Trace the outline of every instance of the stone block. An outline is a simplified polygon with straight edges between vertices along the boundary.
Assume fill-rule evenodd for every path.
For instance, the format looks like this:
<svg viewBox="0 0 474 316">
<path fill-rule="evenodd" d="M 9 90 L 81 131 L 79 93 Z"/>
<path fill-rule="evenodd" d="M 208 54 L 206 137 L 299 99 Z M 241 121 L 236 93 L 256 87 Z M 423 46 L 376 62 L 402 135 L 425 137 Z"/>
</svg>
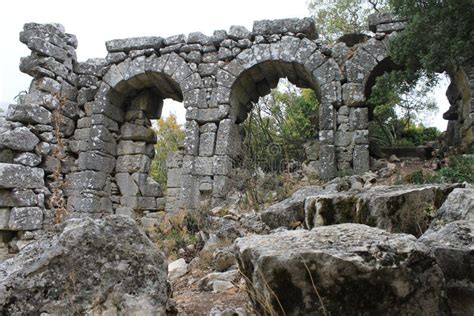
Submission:
<svg viewBox="0 0 474 316">
<path fill-rule="evenodd" d="M 99 171 L 107 173 L 111 173 L 114 169 L 115 165 L 115 158 L 107 155 L 102 154 L 99 152 L 81 152 L 77 161 L 78 169 L 81 170 L 92 170 Z"/>
<path fill-rule="evenodd" d="M 118 156 L 116 164 L 116 172 L 122 172 L 133 173 L 137 172 L 148 173 L 150 165 L 151 159 L 147 155 L 137 154 L 139 155 L 134 155 Z"/>
<path fill-rule="evenodd" d="M 348 106 L 359 106 L 364 104 L 366 100 L 365 101 L 364 89 L 364 85 L 357 83 L 347 83 L 342 86 L 343 103 Z"/>
<path fill-rule="evenodd" d="M 368 145 L 369 143 L 369 131 L 367 130 L 356 130 L 354 133 L 354 143 L 357 145 Z"/>
<path fill-rule="evenodd" d="M 199 151 L 199 143 L 200 145 L 199 136 L 199 124 L 194 120 L 190 121 L 187 121 L 185 125 L 185 133 L 186 133 L 184 141 L 184 145 L 185 153 L 189 155 L 197 155 Z"/>
<path fill-rule="evenodd" d="M 335 146 L 331 145 L 326 145 L 322 144 L 320 147 L 320 175 L 321 179 L 331 179 L 335 177 L 336 175 L 336 165 Z"/>
<path fill-rule="evenodd" d="M 229 156 L 226 155 L 222 156 L 214 156 L 214 158 L 213 171 L 214 175 L 225 175 L 229 176 L 230 175 L 233 168 L 233 162 L 232 160 Z"/>
<path fill-rule="evenodd" d="M 228 32 L 228 37 L 231 39 L 235 40 L 246 39 L 250 39 L 251 37 L 251 33 L 248 29 L 243 26 L 242 26 L 235 25 L 231 26 Z"/>
<path fill-rule="evenodd" d="M 41 38 L 33 37 L 28 40 L 27 44 L 28 48 L 42 56 L 48 56 L 52 57 L 61 62 L 65 61 L 67 57 L 67 51 L 62 48 L 55 45 Z"/>
<path fill-rule="evenodd" d="M 90 171 L 82 171 L 80 172 L 76 172 L 67 174 L 65 179 L 66 185 L 66 190 L 93 190 L 100 191 L 105 187 L 106 183 L 107 176 L 104 172 Z"/>
<path fill-rule="evenodd" d="M 127 155 L 144 154 L 148 156 L 152 156 L 154 152 L 154 145 L 152 144 L 148 144 L 144 142 L 131 141 L 127 140 L 122 140 L 118 143 L 117 150 L 117 155 L 121 156 L 123 155 Z"/>
<path fill-rule="evenodd" d="M 116 179 L 117 184 L 122 195 L 127 196 L 137 196 L 139 193 L 139 189 L 137 184 L 133 179 L 131 175 L 127 173 L 116 173 L 115 177 Z"/>
<path fill-rule="evenodd" d="M 369 171 L 369 152 L 368 145 L 357 145 L 354 147 L 353 156 L 353 170 L 355 174 L 362 174 Z"/>
<path fill-rule="evenodd" d="M 336 131 L 335 136 L 335 140 L 334 144 L 339 147 L 346 147 L 352 144 L 352 140 L 354 136 L 354 133 L 352 132 L 348 132 Z"/>
<path fill-rule="evenodd" d="M 0 208 L 0 230 L 7 230 L 8 228 L 9 221 L 10 215 L 10 208 Z"/>
<path fill-rule="evenodd" d="M 159 197 L 163 196 L 161 189 L 160 184 L 155 181 L 152 177 L 145 173 L 134 173 L 132 176 L 133 180 L 138 184 L 139 190 L 142 196 L 149 197 Z"/>
<path fill-rule="evenodd" d="M 157 138 L 155 133 L 153 129 L 144 126 L 126 123 L 121 126 L 121 139 L 126 140 L 143 141 L 149 143 L 156 143 Z"/>
<path fill-rule="evenodd" d="M 368 127 L 368 108 L 366 107 L 364 108 L 351 108 L 350 111 L 349 119 L 350 125 L 351 130 L 360 130 L 367 129 Z"/>
<path fill-rule="evenodd" d="M 151 48 L 157 50 L 164 46 L 164 39 L 160 37 L 135 37 L 133 38 L 119 39 L 108 41 L 106 43 L 106 47 L 108 52 L 128 52 L 132 50 L 139 50 Z"/>
<path fill-rule="evenodd" d="M 138 197 L 137 207 L 140 209 L 145 210 L 156 210 L 157 206 L 156 205 L 156 198 L 154 197 Z"/>
<path fill-rule="evenodd" d="M 25 152 L 26 153 L 21 153 L 17 155 L 14 159 L 14 163 L 20 164 L 31 167 L 35 167 L 41 163 L 41 157 L 38 155 L 33 153 Z"/>
<path fill-rule="evenodd" d="M 195 157 L 195 171 L 197 175 L 208 176 L 214 175 L 213 174 L 213 161 L 214 161 L 213 157 Z"/>
<path fill-rule="evenodd" d="M 322 103 L 319 108 L 319 124 L 320 130 L 333 130 L 335 126 L 335 117 L 334 106 L 330 103 Z"/>
<path fill-rule="evenodd" d="M 41 229 L 43 224 L 43 212 L 41 208 L 37 207 L 15 207 L 11 209 L 8 227 L 9 230 L 32 230 Z"/>
<path fill-rule="evenodd" d="M 207 132 L 205 133 L 201 133 L 200 138 L 199 151 L 199 155 L 202 156 L 213 156 L 214 152 L 216 133 L 214 132 Z"/>
<path fill-rule="evenodd" d="M 17 207 L 34 206 L 38 205 L 38 198 L 36 194 L 31 190 L 20 190 L 14 189 L 16 190 L 0 190 L 0 207 Z"/>
<path fill-rule="evenodd" d="M 34 188 L 40 188 L 44 187 L 44 171 L 39 168 L 33 168 L 25 166 L 14 164 L 0 163 L 0 188 L 21 188 L 25 189 Z"/>
<path fill-rule="evenodd" d="M 276 34 L 295 33 L 293 34 L 301 33 L 305 34 L 307 38 L 312 40 L 317 39 L 318 35 L 315 26 L 315 24 L 312 18 L 305 18 L 301 19 L 295 18 L 288 18 L 290 19 L 267 20 L 255 21 L 253 25 L 253 35 L 271 35 Z"/>
<path fill-rule="evenodd" d="M 73 196 L 68 198 L 67 204 L 67 208 L 69 212 L 76 213 L 86 213 L 90 214 L 99 213 L 112 214 L 113 212 L 112 204 L 110 198 L 106 197 L 101 197 L 93 195 L 89 195 L 87 196 Z"/>
<path fill-rule="evenodd" d="M 182 170 L 180 169 L 168 169 L 167 174 L 167 187 L 170 188 L 179 188 L 181 187 L 182 177 Z"/>
<path fill-rule="evenodd" d="M 22 103 L 18 104 L 10 104 L 6 116 L 8 120 L 21 122 L 28 124 L 51 124 L 51 113 L 46 109 L 37 103 L 29 104 Z"/>
</svg>

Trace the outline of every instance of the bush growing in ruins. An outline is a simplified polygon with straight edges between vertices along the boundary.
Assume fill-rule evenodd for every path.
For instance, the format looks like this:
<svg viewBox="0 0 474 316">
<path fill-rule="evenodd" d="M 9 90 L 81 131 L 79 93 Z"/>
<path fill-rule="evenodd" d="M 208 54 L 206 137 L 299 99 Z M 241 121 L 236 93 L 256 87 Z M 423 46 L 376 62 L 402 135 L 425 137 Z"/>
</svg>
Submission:
<svg viewBox="0 0 474 316">
<path fill-rule="evenodd" d="M 426 97 L 432 87 L 429 81 L 425 81 L 421 80 L 418 85 L 412 87 L 408 83 L 401 81 L 396 72 L 391 72 L 377 78 L 376 83 L 368 100 L 371 111 L 373 117 L 369 127 L 371 137 L 381 145 L 386 146 L 413 146 L 422 145 L 426 142 L 435 140 L 439 137 L 440 133 L 436 128 L 426 127 L 421 123 L 421 118 L 435 112 L 438 108 L 436 102 L 431 98 Z"/>
<path fill-rule="evenodd" d="M 247 170 L 257 170 L 282 172 L 288 168 L 287 163 L 291 161 L 303 161 L 305 156 L 303 145 L 306 141 L 317 138 L 318 132 L 318 110 L 319 104 L 313 91 L 309 89 L 298 89 L 287 85 L 283 91 L 275 89 L 268 95 L 260 99 L 254 106 L 243 126 L 245 135 L 244 142 L 243 162 Z"/>
<path fill-rule="evenodd" d="M 344 34 L 353 33 L 365 33 L 367 29 L 367 18 L 372 13 L 388 10 L 388 0 L 382 0 L 309 0 L 308 4 L 310 12 L 313 14 L 320 36 L 325 40 L 329 42 L 335 41 L 339 37 Z"/>
<path fill-rule="evenodd" d="M 162 118 L 158 120 L 155 129 L 157 137 L 157 142 L 155 146 L 155 155 L 150 168 L 150 174 L 161 186 L 161 188 L 166 188 L 167 177 L 166 160 L 169 154 L 177 151 L 184 140 L 185 134 L 182 126 L 177 123 L 176 115 L 171 114 L 166 118 Z"/>
</svg>

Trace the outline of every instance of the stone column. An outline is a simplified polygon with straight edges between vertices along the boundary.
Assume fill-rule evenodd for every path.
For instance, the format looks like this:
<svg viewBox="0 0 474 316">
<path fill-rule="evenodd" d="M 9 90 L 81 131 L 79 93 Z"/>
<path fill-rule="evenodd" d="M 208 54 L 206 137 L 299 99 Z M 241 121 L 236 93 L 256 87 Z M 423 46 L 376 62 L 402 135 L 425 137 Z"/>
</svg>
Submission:
<svg viewBox="0 0 474 316">
<path fill-rule="evenodd" d="M 156 114 L 161 112 L 162 104 L 162 100 L 158 98 L 148 90 L 144 90 L 131 100 L 125 111 L 125 122 L 121 128 L 121 137 L 117 149 L 117 161 L 115 169 L 115 179 L 121 196 L 119 205 L 115 212 L 134 217 L 136 212 L 146 212 L 164 210 L 164 201 L 162 192 L 159 184 L 155 181 L 149 175 L 151 161 L 154 156 L 154 145 L 156 142 L 156 135 L 151 126 L 151 122 L 148 117 L 156 117 Z"/>
</svg>

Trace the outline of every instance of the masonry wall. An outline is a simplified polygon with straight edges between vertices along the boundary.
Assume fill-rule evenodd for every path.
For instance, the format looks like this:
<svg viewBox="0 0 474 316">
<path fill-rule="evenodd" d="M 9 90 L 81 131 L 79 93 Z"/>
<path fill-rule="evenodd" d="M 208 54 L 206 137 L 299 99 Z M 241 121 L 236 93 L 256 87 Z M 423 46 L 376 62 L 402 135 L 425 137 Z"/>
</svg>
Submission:
<svg viewBox="0 0 474 316">
<path fill-rule="evenodd" d="M 374 36 L 350 35 L 342 37 L 338 43 L 328 46 L 319 42 L 312 19 L 290 19 L 255 22 L 252 32 L 241 26 L 233 26 L 227 31 L 215 31 L 211 37 L 198 32 L 166 38 L 146 37 L 113 40 L 106 43 L 107 57 L 78 62 L 76 56 L 77 40 L 60 25 L 27 23 L 19 39 L 32 50 L 31 55 L 21 59 L 20 70 L 34 77 L 28 93 L 20 96 L 18 103 L 10 106 L 6 119 L 0 127 L 0 232 L 26 232 L 43 228 L 55 222 L 50 199 L 56 195 L 64 196 L 66 217 L 77 216 L 99 217 L 105 214 L 118 213 L 134 217 L 153 216 L 159 212 L 195 208 L 206 199 L 217 205 L 225 200 L 235 178 L 235 164 L 241 153 L 242 140 L 238 129 L 256 101 L 277 85 L 279 79 L 285 77 L 298 87 L 314 89 L 320 101 L 319 124 L 318 151 L 311 154 L 311 164 L 317 167 L 320 178 L 330 179 L 339 175 L 366 172 L 369 166 L 367 97 L 376 76 L 386 71 L 388 40 L 403 28 L 403 23 L 387 15 L 378 15 L 369 20 Z M 155 135 L 151 129 L 151 120 L 160 118 L 163 102 L 167 97 L 181 102 L 186 109 L 185 140 L 182 149 L 168 159 L 168 181 L 166 193 L 148 174 L 154 151 Z"/>
</svg>

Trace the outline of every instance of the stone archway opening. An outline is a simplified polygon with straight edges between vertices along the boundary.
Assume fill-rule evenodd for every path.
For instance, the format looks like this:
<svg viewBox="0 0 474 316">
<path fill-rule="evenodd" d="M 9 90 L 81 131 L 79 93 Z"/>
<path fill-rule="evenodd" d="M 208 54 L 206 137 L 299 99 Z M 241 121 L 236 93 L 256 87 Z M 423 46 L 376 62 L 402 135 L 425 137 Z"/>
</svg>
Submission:
<svg viewBox="0 0 474 316">
<path fill-rule="evenodd" d="M 269 203 L 282 198 L 290 193 L 296 183 L 302 180 L 317 179 L 319 172 L 319 114 L 320 92 L 318 83 L 303 67 L 295 63 L 279 61 L 267 61 L 256 65 L 245 71 L 238 77 L 232 89 L 230 103 L 235 115 L 235 122 L 239 132 L 240 150 L 239 154 L 234 157 L 239 181 L 247 191 L 247 199 L 253 199 L 249 203 L 255 207 L 259 204 Z"/>
<path fill-rule="evenodd" d="M 391 61 L 391 57 L 386 57 L 375 66 L 367 79 L 364 93 L 369 105 L 368 110 L 370 142 L 370 155 L 375 158 L 388 158 L 393 155 L 401 158 L 426 160 L 433 158 L 435 154 L 443 145 L 440 141 L 442 132 L 446 132 L 446 128 L 441 120 L 443 105 L 447 111 L 446 104 L 442 104 L 441 96 L 435 96 L 436 91 L 442 89 L 442 85 L 431 86 L 427 78 L 421 77 L 415 86 L 408 91 L 398 95 L 394 98 L 388 98 L 387 104 L 378 103 L 375 109 L 373 104 L 379 99 L 371 99 L 372 93 L 380 99 L 380 88 L 386 86 L 389 80 L 385 75 L 389 75 L 394 71 L 403 69 Z M 443 115 L 444 119 L 453 119 L 448 112 Z M 444 75 L 439 73 L 438 80 Z M 446 80 L 442 80 L 446 87 Z"/>
<path fill-rule="evenodd" d="M 116 193 L 118 197 L 112 200 L 117 202 L 116 212 L 134 217 L 143 215 L 148 212 L 163 211 L 166 205 L 165 194 L 173 193 L 173 189 L 167 191 L 167 183 L 158 181 L 151 171 L 153 161 L 157 153 L 155 147 L 157 140 L 157 134 L 153 122 L 160 119 L 163 113 L 164 101 L 170 99 L 177 102 L 183 102 L 183 95 L 178 83 L 165 73 L 155 72 L 145 72 L 118 83 L 110 95 L 110 100 L 123 111 L 123 121 L 120 125 L 117 146 L 117 157 L 115 171 L 112 175 L 115 181 L 117 189 Z M 163 171 L 166 175 L 166 166 Z M 179 187 L 180 183 L 174 186 Z"/>
</svg>

